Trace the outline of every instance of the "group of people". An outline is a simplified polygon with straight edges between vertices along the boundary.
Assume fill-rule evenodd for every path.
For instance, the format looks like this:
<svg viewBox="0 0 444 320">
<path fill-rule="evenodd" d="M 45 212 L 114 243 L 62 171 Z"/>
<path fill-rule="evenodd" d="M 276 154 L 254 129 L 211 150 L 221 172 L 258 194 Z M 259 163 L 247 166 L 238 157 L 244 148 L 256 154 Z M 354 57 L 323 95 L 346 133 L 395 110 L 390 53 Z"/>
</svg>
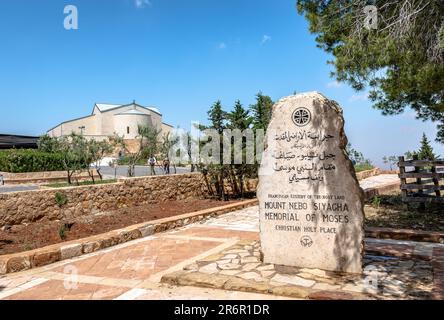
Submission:
<svg viewBox="0 0 444 320">
<path fill-rule="evenodd" d="M 148 164 L 150 167 L 150 173 L 151 175 L 155 175 L 155 167 L 157 163 L 157 159 L 153 156 L 150 156 L 148 160 Z M 162 163 L 164 174 L 170 174 L 170 160 L 167 158 L 165 158 Z"/>
</svg>

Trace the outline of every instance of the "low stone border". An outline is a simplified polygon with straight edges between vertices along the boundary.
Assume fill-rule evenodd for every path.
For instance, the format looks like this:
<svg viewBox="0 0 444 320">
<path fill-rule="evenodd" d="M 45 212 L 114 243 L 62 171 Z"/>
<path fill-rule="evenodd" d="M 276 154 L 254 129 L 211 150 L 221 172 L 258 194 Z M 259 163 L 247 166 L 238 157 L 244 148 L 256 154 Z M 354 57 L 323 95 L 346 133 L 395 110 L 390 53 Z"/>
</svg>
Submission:
<svg viewBox="0 0 444 320">
<path fill-rule="evenodd" d="M 67 179 L 65 171 L 48 171 L 46 172 L 38 172 L 18 173 L 0 172 L 4 179 L 4 183 L 7 185 L 15 185 L 33 183 L 47 183 L 66 182 Z M 87 172 L 81 172 L 73 175 L 73 179 L 77 179 L 81 181 L 87 180 L 91 178 Z M 93 173 L 95 179 L 100 179 L 96 169 L 92 169 Z"/>
<path fill-rule="evenodd" d="M 358 181 L 366 179 L 370 177 L 376 176 L 381 174 L 381 169 L 379 168 L 372 168 L 374 169 L 358 172 L 356 174 Z"/>
<path fill-rule="evenodd" d="M 231 291 L 250 292 L 254 293 L 267 294 L 299 299 L 322 300 L 371 300 L 376 299 L 362 293 L 326 290 L 315 290 L 296 285 L 286 285 L 272 286 L 268 283 L 244 279 L 233 276 L 218 274 L 209 275 L 204 273 L 198 272 L 177 271 L 163 276 L 160 282 L 176 286 L 188 286 L 208 288 L 219 289 Z"/>
<path fill-rule="evenodd" d="M 376 227 L 365 227 L 365 233 L 366 237 L 373 238 L 383 239 L 404 240 L 423 242 L 444 243 L 444 233 L 440 232 L 427 231 L 417 230 L 403 229 L 399 229 Z"/>
<path fill-rule="evenodd" d="M 59 261 L 76 257 L 140 238 L 146 237 L 151 235 L 187 225 L 212 217 L 258 204 L 258 200 L 254 199 L 232 204 L 167 218 L 155 220 L 112 231 L 106 233 L 85 238 L 48 246 L 34 250 L 0 256 L 0 275 L 22 271 L 50 264 Z"/>
</svg>

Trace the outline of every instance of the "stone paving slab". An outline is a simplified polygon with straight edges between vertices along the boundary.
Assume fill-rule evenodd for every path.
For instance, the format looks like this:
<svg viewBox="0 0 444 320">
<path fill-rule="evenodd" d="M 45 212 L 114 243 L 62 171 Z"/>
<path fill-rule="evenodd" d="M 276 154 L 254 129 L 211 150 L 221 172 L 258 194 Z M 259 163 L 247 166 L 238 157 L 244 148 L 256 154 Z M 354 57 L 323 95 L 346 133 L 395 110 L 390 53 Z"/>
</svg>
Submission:
<svg viewBox="0 0 444 320">
<path fill-rule="evenodd" d="M 97 255 L 80 261 L 75 264 L 77 272 L 84 275 L 129 279 L 142 280 L 169 267 L 206 251 L 218 245 L 218 242 L 186 240 L 175 240 L 162 237 L 146 242 L 142 245 L 134 246 L 129 246 L 116 251 L 112 251 L 104 255 Z M 64 266 L 53 270 L 56 272 L 64 272 Z"/>
</svg>

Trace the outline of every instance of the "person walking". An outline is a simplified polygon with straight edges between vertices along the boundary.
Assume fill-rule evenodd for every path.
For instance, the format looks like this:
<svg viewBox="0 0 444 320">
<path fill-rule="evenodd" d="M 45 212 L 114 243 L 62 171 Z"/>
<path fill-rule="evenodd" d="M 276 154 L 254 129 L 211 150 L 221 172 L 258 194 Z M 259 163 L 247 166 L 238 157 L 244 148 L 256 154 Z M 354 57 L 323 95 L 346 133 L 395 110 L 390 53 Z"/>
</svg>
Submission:
<svg viewBox="0 0 444 320">
<path fill-rule="evenodd" d="M 168 158 L 165 158 L 163 162 L 163 164 L 164 174 L 169 175 L 170 173 L 170 162 Z"/>
<path fill-rule="evenodd" d="M 155 157 L 151 155 L 149 159 L 148 158 L 148 163 L 150 167 L 150 174 L 152 175 L 156 175 L 155 170 L 155 164 L 156 166 L 157 161 Z"/>
</svg>

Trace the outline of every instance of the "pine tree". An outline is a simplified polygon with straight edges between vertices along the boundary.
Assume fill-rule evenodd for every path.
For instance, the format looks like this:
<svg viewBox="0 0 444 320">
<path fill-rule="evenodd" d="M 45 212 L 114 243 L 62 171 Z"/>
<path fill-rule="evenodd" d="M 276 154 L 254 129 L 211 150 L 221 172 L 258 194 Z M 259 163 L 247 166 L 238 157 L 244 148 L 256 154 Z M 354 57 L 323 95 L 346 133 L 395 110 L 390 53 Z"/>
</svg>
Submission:
<svg viewBox="0 0 444 320">
<path fill-rule="evenodd" d="M 249 128 L 252 122 L 252 119 L 249 114 L 249 110 L 246 110 L 238 99 L 235 103 L 234 110 L 226 115 L 229 121 L 229 128 L 232 129 L 237 129 L 244 130 Z"/>
<path fill-rule="evenodd" d="M 212 106 L 208 112 L 208 119 L 210 122 L 210 126 L 200 126 L 200 130 L 211 129 L 216 130 L 220 136 L 218 138 L 219 142 L 219 154 L 215 155 L 221 162 L 223 158 L 223 131 L 227 128 L 226 124 L 227 118 L 227 114 L 222 108 L 221 100 L 217 100 Z M 227 170 L 223 164 L 209 164 L 206 169 L 205 179 L 207 180 L 207 185 L 209 185 L 209 181 L 207 179 L 207 175 L 209 175 L 214 183 L 215 184 L 216 192 L 220 199 L 227 200 L 227 195 L 225 189 L 224 179 L 226 178 L 227 174 Z M 209 192 L 212 194 L 212 191 Z"/>
<path fill-rule="evenodd" d="M 431 147 L 430 142 L 427 137 L 425 133 L 423 133 L 423 137 L 422 137 L 420 150 L 418 152 L 418 158 L 421 160 L 434 160 L 438 157 L 434 154 L 433 150 L 432 145 Z"/>
<path fill-rule="evenodd" d="M 217 101 L 216 101 L 208 112 L 208 118 L 211 124 L 209 128 L 217 130 L 221 135 L 222 133 L 225 128 L 225 123 L 227 116 L 226 112 L 224 112 L 222 108 L 221 101 L 219 100 Z"/>
<path fill-rule="evenodd" d="M 228 114 L 229 123 L 228 127 L 231 129 L 238 129 L 243 131 L 251 127 L 252 119 L 249 114 L 249 111 L 244 108 L 238 99 L 235 103 L 234 110 Z M 243 164 L 236 164 L 232 163 L 229 167 L 229 173 L 231 178 L 233 189 L 237 195 L 239 193 L 242 198 L 244 194 L 244 177 L 247 170 L 247 165 Z M 244 159 L 246 150 L 246 139 L 244 136 L 242 139 L 242 159 Z M 234 163 L 235 151 L 232 147 L 231 152 L 231 158 Z"/>
<path fill-rule="evenodd" d="M 250 106 L 252 112 L 253 118 L 253 125 L 254 129 L 262 129 L 266 130 L 271 119 L 273 102 L 270 97 L 262 94 L 260 91 L 256 96 L 256 103 Z"/>
</svg>

